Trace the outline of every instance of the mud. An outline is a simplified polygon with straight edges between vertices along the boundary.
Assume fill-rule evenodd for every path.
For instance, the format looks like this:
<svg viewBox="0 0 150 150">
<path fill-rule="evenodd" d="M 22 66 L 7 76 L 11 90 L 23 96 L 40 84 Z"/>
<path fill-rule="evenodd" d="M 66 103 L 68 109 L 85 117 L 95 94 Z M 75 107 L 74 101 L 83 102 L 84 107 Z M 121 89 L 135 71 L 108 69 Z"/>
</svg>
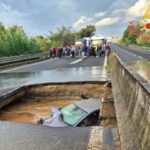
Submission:
<svg viewBox="0 0 150 150">
<path fill-rule="evenodd" d="M 117 122 L 116 118 L 102 118 L 102 120 L 101 120 L 99 125 L 101 126 L 108 127 L 113 127 L 117 126 Z"/>
<path fill-rule="evenodd" d="M 41 100 L 37 99 L 39 100 L 32 101 L 28 101 L 24 102 L 20 101 L 21 102 L 15 102 L 0 110 L 0 120 L 7 121 L 24 122 L 36 123 L 40 118 L 46 118 L 50 116 L 51 114 L 51 108 L 53 107 L 60 108 L 65 106 L 71 103 L 73 101 L 63 100 L 59 100 L 55 99 L 55 101 Z"/>
<path fill-rule="evenodd" d="M 105 96 L 106 98 L 106 93 L 105 88 L 103 85 L 97 84 L 79 84 L 75 85 L 52 85 L 36 87 L 31 87 L 33 88 L 28 89 L 26 96 L 25 96 L 10 104 L 6 106 L 0 110 L 0 120 L 6 121 L 25 122 L 35 123 L 41 118 L 46 118 L 50 116 L 51 114 L 51 108 L 53 107 L 60 108 L 65 106 L 73 102 L 81 99 L 81 95 L 84 95 L 88 97 L 97 98 L 101 99 Z M 112 98 L 112 94 L 110 91 L 107 96 Z"/>
</svg>

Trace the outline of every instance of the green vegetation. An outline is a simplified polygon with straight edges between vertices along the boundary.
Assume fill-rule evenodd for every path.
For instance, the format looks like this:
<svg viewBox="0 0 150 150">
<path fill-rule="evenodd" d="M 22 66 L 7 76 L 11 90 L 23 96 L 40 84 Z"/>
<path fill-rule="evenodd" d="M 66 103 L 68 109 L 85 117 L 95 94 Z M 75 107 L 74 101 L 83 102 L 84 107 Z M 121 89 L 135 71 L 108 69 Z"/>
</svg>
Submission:
<svg viewBox="0 0 150 150">
<path fill-rule="evenodd" d="M 93 36 L 94 35 L 96 30 L 95 26 L 91 25 L 88 25 L 87 27 L 80 29 L 82 30 L 78 32 L 77 35 L 78 38 L 89 37 Z"/>
<path fill-rule="evenodd" d="M 94 35 L 95 29 L 96 31 L 95 26 L 91 25 L 87 26 L 87 27 L 82 29 L 78 32 L 72 32 L 70 27 L 66 27 L 62 26 L 60 29 L 59 27 L 55 33 L 51 32 L 50 31 L 50 35 L 46 37 L 40 35 L 35 37 L 28 37 L 24 30 L 21 26 L 16 25 L 10 26 L 12 27 L 7 27 L 0 23 L 0 57 L 8 56 L 12 56 L 21 55 L 32 54 L 47 51 L 49 47 L 60 47 L 68 45 L 71 45 L 75 43 L 75 40 L 86 36 L 87 37 Z"/>
<path fill-rule="evenodd" d="M 105 68 L 108 74 L 112 73 L 111 72 L 111 68 L 110 65 L 106 65 Z"/>
<path fill-rule="evenodd" d="M 5 56 L 11 56 L 23 54 L 31 54 L 35 53 L 40 52 L 40 47 L 38 43 L 32 38 L 28 38 L 28 37 L 25 33 L 22 27 L 15 25 L 11 27 L 7 28 L 1 23 L 0 24 L 0 57 Z"/>
<path fill-rule="evenodd" d="M 123 43 L 124 43 L 128 45 L 132 44 L 136 44 L 136 38 L 138 38 L 134 35 L 132 35 L 134 34 L 129 31 L 129 26 L 125 31 L 122 39 Z"/>
<path fill-rule="evenodd" d="M 119 40 L 120 44 L 124 44 L 128 46 L 129 45 L 135 45 L 139 46 L 150 47 L 150 31 L 146 31 L 146 29 L 145 29 L 141 26 L 139 25 L 140 24 L 136 25 L 132 30 L 131 27 L 128 26 L 126 30 L 125 30 L 121 41 L 120 42 Z"/>
<path fill-rule="evenodd" d="M 74 44 L 76 39 L 80 39 L 84 37 L 90 37 L 94 35 L 96 30 L 95 26 L 91 25 L 86 26 L 88 27 L 83 28 L 78 32 L 72 32 L 70 27 L 66 27 L 62 26 L 62 27 L 57 29 L 57 32 L 53 33 L 54 32 L 50 32 L 51 35 L 49 37 L 51 42 L 51 46 L 54 47 L 60 47 Z"/>
<path fill-rule="evenodd" d="M 53 33 L 54 32 L 50 32 L 50 34 L 49 38 L 51 42 L 51 46 L 54 47 L 60 47 L 74 44 L 75 42 L 76 37 L 76 33 L 71 31 L 71 28 L 70 27 L 66 27 L 62 26 L 62 27 L 57 29 L 57 32 Z"/>
</svg>

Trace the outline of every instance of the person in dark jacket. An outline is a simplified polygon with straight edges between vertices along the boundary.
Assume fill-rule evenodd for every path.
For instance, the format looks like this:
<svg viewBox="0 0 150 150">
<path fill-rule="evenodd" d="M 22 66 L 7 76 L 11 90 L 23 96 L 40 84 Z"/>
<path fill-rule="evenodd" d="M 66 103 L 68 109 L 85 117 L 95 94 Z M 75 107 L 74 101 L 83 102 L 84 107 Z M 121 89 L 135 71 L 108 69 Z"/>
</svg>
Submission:
<svg viewBox="0 0 150 150">
<path fill-rule="evenodd" d="M 105 56 L 109 56 L 111 51 L 111 49 L 109 45 L 107 44 L 105 48 Z"/>
</svg>

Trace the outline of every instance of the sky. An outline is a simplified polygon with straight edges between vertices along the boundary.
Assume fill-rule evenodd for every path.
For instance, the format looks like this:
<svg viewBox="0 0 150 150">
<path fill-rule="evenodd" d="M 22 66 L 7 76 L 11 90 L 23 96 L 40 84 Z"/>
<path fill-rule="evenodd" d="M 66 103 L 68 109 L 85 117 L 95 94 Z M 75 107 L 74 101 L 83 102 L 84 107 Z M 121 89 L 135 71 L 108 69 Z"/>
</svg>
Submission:
<svg viewBox="0 0 150 150">
<path fill-rule="evenodd" d="M 0 20 L 4 25 L 9 26 L 16 24 L 22 26 L 25 30 L 27 34 L 31 36 L 44 35 L 44 36 L 49 35 L 49 31 L 55 32 L 59 27 L 64 26 L 71 26 L 73 31 L 78 31 L 82 28 L 88 25 L 95 25 L 97 30 L 95 35 L 112 36 L 121 36 L 123 32 L 129 23 L 129 22 L 133 20 L 137 20 L 143 18 L 144 12 L 149 0 L 0 0 Z"/>
</svg>

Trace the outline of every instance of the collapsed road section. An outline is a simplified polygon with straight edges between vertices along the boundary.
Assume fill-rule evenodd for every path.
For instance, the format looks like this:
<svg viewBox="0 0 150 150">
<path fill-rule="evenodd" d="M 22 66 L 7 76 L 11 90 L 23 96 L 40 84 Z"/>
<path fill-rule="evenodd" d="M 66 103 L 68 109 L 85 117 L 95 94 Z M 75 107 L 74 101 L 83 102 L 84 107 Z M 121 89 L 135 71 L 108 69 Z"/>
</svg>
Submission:
<svg viewBox="0 0 150 150">
<path fill-rule="evenodd" d="M 115 116 L 113 116 L 115 121 L 112 121 L 112 118 L 108 116 L 107 117 L 100 118 L 101 114 L 97 119 L 97 124 L 91 125 L 87 127 L 83 127 L 73 128 L 75 127 L 67 128 L 53 128 L 46 126 L 36 124 L 37 120 L 41 118 L 46 118 L 50 116 L 50 109 L 53 107 L 61 108 L 74 102 L 75 101 L 83 100 L 85 101 L 90 98 L 102 100 L 103 97 L 107 95 L 108 98 L 112 98 L 112 94 L 111 89 L 107 92 L 103 82 L 97 81 L 99 82 L 76 82 L 60 83 L 44 84 L 25 86 L 21 89 L 13 92 L 3 97 L 3 102 L 9 100 L 9 104 L 3 105 L 0 111 L 0 125 L 5 133 L 5 139 L 18 150 L 17 148 L 24 148 L 27 144 L 28 150 L 34 147 L 38 150 L 44 145 L 44 149 L 81 149 L 106 149 L 120 149 L 120 142 L 117 127 L 117 122 Z M 100 111 L 100 114 L 109 111 L 111 106 L 106 108 L 106 106 L 101 107 L 102 102 L 98 108 L 106 110 Z M 6 149 L 11 149 L 10 145 L 5 145 L 5 140 L 1 140 L 0 144 L 1 148 L 5 146 Z M 19 136 L 19 142 L 20 140 L 24 141 L 24 145 L 14 140 L 17 133 L 17 139 Z M 5 128 L 6 127 L 12 128 L 11 133 L 10 137 Z M 32 141 L 26 141 L 27 137 Z M 35 142 L 35 140 L 40 140 L 40 142 Z M 12 97 L 14 101 L 10 102 Z M 23 129 L 25 130 L 20 133 Z M 104 104 L 106 105 L 106 100 Z M 110 112 L 106 114 L 111 114 Z M 4 122 L 7 120 L 8 122 Z M 0 139 L 2 139 L 1 135 Z M 14 123 L 19 122 L 21 123 Z"/>
</svg>

